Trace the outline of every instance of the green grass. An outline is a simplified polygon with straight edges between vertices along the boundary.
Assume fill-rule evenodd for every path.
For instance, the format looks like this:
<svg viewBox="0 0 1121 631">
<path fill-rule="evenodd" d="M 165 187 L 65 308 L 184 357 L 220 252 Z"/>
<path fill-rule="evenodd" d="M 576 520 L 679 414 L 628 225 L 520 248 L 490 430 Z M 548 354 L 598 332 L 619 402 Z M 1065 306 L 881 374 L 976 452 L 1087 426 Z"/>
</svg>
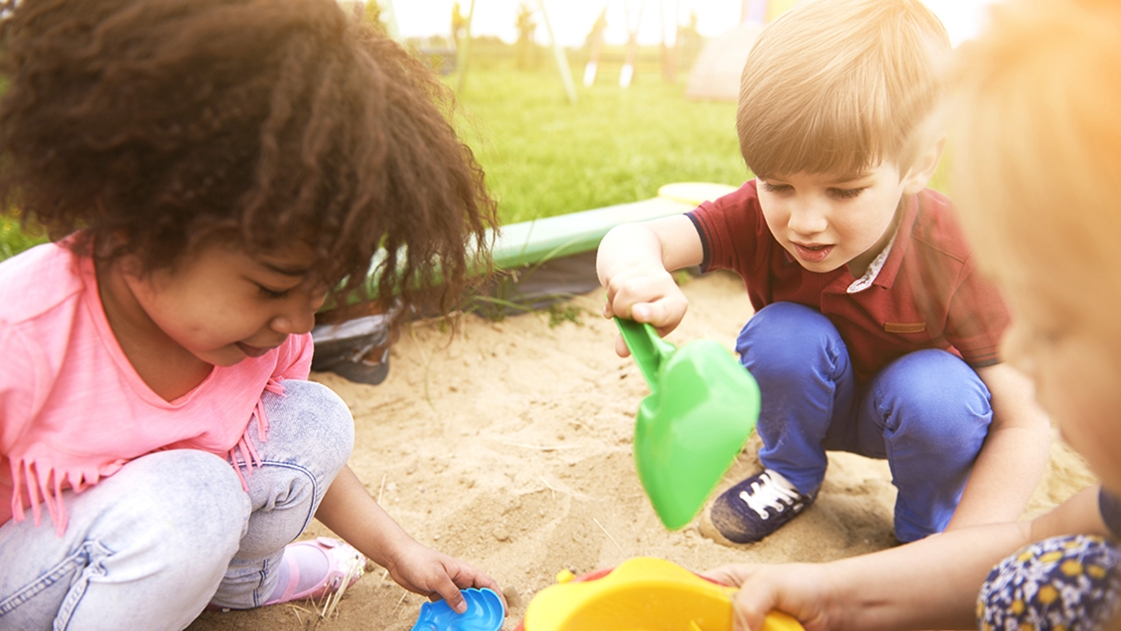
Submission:
<svg viewBox="0 0 1121 631">
<path fill-rule="evenodd" d="M 37 235 L 34 231 L 25 231 L 21 229 L 18 219 L 6 216 L 0 215 L 0 261 L 10 257 L 46 240 L 44 236 Z"/>
<path fill-rule="evenodd" d="M 734 103 L 693 103 L 684 98 L 684 79 L 675 85 L 666 84 L 656 75 L 640 74 L 626 91 L 617 86 L 618 69 L 608 68 L 591 88 L 577 84 L 578 103 L 570 105 L 558 74 L 544 62 L 536 72 L 497 68 L 471 69 L 459 98 L 461 115 L 456 124 L 486 171 L 489 187 L 499 201 L 501 222 L 507 224 L 651 198 L 662 184 L 685 181 L 704 181 L 738 185 L 748 178 L 736 140 Z M 578 81 L 584 66 L 573 65 L 573 73 Z"/>
</svg>

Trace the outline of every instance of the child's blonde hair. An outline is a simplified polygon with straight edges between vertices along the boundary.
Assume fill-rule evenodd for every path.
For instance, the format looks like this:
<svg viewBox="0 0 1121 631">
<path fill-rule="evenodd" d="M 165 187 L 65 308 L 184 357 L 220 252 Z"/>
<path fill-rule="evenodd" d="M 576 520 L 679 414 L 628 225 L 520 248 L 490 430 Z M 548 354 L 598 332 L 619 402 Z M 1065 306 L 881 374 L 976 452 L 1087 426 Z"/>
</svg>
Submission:
<svg viewBox="0 0 1121 631">
<path fill-rule="evenodd" d="M 983 40 L 963 45 L 959 61 L 954 115 L 955 162 L 954 193 L 964 209 L 963 218 L 972 232 L 980 265 L 1001 281 L 1032 335 L 1043 335 L 1073 326 L 1092 325 L 1096 331 L 1115 331 L 1121 299 L 1121 256 L 1117 253 L 1121 231 L 1121 7 L 1116 2 L 1090 1 L 1021 0 L 993 11 L 990 33 Z"/>
<path fill-rule="evenodd" d="M 741 150 L 748 168 L 760 177 L 806 173 L 860 174 L 886 160 L 896 163 L 904 173 L 919 153 L 928 134 L 920 134 L 943 93 L 942 73 L 951 44 L 942 23 L 918 0 L 806 0 L 796 5 L 764 29 L 749 56 L 742 74 L 737 123 Z"/>
</svg>

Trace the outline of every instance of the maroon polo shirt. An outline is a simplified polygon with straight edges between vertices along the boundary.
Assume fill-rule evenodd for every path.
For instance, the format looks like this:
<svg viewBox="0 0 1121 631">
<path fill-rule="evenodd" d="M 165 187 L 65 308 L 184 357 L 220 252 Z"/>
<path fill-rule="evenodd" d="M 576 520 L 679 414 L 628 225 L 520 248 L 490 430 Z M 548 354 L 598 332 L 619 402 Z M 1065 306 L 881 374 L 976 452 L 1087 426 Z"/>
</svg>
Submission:
<svg viewBox="0 0 1121 631">
<path fill-rule="evenodd" d="M 712 202 L 706 202 L 688 214 L 698 231 L 704 248 L 703 271 L 726 269 L 739 273 L 756 310 L 778 301 L 798 303 L 819 311 L 832 322 L 847 345 L 856 376 L 862 382 L 902 355 L 921 349 L 936 348 L 953 352 L 975 368 L 999 363 L 998 343 L 1009 322 L 1009 314 L 995 287 L 978 274 L 950 200 L 930 189 L 904 199 L 904 208 L 892 250 L 871 286 L 850 295 L 846 290 L 856 280 L 845 265 L 829 273 L 806 271 L 774 238 L 766 225 L 758 199 L 755 179 L 737 190 Z"/>
</svg>

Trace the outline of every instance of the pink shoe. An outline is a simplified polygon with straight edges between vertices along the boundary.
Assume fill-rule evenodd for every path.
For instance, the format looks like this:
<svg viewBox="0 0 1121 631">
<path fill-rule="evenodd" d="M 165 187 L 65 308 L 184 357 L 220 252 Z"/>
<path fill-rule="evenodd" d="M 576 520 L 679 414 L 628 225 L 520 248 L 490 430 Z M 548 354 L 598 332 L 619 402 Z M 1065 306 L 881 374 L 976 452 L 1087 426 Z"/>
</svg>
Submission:
<svg viewBox="0 0 1121 631">
<path fill-rule="evenodd" d="M 285 547 L 314 547 L 323 553 L 328 559 L 328 571 L 322 580 L 303 590 L 297 592 L 300 576 L 300 571 L 293 555 L 284 555 L 289 569 L 288 585 L 280 596 L 263 604 L 270 605 L 311 598 L 318 598 L 338 592 L 355 583 L 365 572 L 366 558 L 353 547 L 340 540 L 319 536 L 317 539 L 292 543 Z"/>
</svg>

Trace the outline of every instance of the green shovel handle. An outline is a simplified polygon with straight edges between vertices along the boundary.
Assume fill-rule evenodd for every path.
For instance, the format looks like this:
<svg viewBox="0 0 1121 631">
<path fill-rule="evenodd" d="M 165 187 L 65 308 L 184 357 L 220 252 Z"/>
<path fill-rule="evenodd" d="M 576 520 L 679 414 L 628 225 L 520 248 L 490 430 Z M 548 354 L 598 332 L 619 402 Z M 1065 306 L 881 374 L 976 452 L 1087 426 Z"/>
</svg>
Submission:
<svg viewBox="0 0 1121 631">
<path fill-rule="evenodd" d="M 658 373 L 662 365 L 676 349 L 674 345 L 663 340 L 651 325 L 617 317 L 615 321 L 627 346 L 639 367 L 644 378 L 653 393 L 658 390 Z"/>
</svg>

